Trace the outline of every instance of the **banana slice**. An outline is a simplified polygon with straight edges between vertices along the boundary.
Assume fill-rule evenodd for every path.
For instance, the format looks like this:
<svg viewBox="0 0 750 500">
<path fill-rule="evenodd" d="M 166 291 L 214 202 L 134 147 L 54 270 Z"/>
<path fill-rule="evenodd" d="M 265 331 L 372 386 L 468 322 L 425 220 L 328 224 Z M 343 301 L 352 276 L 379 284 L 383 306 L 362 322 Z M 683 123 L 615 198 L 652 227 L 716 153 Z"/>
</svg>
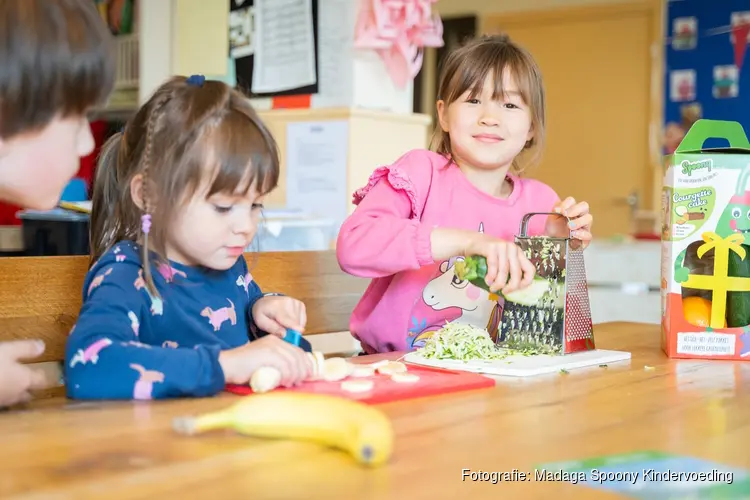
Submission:
<svg viewBox="0 0 750 500">
<path fill-rule="evenodd" d="M 341 389 L 347 392 L 356 393 L 368 392 L 374 388 L 374 382 L 371 380 L 357 379 L 359 380 L 346 380 L 341 383 Z"/>
<path fill-rule="evenodd" d="M 400 362 L 393 361 L 389 361 L 388 363 L 378 368 L 377 371 L 382 374 L 387 375 L 392 375 L 396 373 L 403 373 L 407 372 L 407 368 L 405 364 Z"/>
<path fill-rule="evenodd" d="M 389 364 L 392 361 L 386 360 L 379 360 L 381 361 L 374 362 L 367 365 L 365 366 L 371 366 L 374 370 L 378 370 L 379 368 Z"/>
<path fill-rule="evenodd" d="M 313 369 L 312 373 L 309 379 L 313 379 L 316 378 L 317 374 L 317 361 L 315 357 L 312 353 L 306 353 L 306 354 L 310 361 Z"/>
<path fill-rule="evenodd" d="M 360 365 L 354 364 L 350 376 L 352 377 L 359 378 L 370 377 L 375 375 L 375 370 L 372 366 L 366 365 Z"/>
<path fill-rule="evenodd" d="M 308 380 L 312 381 L 321 379 L 325 362 L 325 359 L 322 353 L 317 351 L 312 352 L 314 353 L 306 353 L 311 358 L 313 367 L 313 372 L 311 376 Z"/>
<path fill-rule="evenodd" d="M 277 388 L 280 384 L 281 378 L 281 374 L 278 369 L 271 367 L 261 367 L 253 373 L 250 382 L 250 386 L 254 393 L 262 393 L 271 391 Z"/>
<path fill-rule="evenodd" d="M 395 373 L 391 375 L 390 379 L 395 382 L 400 383 L 413 383 L 418 382 L 420 378 L 418 375 L 410 373 Z"/>
<path fill-rule="evenodd" d="M 347 360 L 343 358 L 331 358 L 324 361 L 322 377 L 324 381 L 337 381 L 342 380 L 351 374 L 353 368 Z"/>
</svg>

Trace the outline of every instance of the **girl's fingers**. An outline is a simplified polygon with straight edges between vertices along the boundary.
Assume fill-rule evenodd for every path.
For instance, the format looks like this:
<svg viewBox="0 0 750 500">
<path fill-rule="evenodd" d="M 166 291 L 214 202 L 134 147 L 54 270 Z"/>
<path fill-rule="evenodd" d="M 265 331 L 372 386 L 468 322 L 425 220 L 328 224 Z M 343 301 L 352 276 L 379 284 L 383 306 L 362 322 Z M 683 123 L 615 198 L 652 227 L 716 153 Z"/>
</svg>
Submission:
<svg viewBox="0 0 750 500">
<path fill-rule="evenodd" d="M 578 230 L 573 233 L 572 237 L 575 239 L 571 240 L 572 248 L 586 249 L 589 245 L 592 239 L 592 235 L 590 231 L 584 230 Z"/>
<path fill-rule="evenodd" d="M 508 252 L 507 254 L 508 245 L 498 245 L 495 252 L 498 260 L 497 270 L 498 268 L 497 274 L 491 286 L 490 287 L 491 291 L 497 291 L 504 288 L 508 279 Z"/>
<path fill-rule="evenodd" d="M 493 284 L 496 278 L 498 270 L 498 264 L 497 253 L 493 251 L 485 252 L 485 257 L 487 264 L 487 271 L 485 279 L 486 284 L 492 289 Z"/>
<path fill-rule="evenodd" d="M 297 385 L 309 377 L 312 367 L 311 362 L 303 349 L 289 343 L 284 342 L 283 349 L 285 357 L 289 365 L 290 375 L 290 385 Z"/>
<path fill-rule="evenodd" d="M 555 210 L 555 212 L 565 215 L 568 210 L 576 204 L 575 199 L 571 197 L 567 197 L 562 201 L 560 202 Z"/>
<path fill-rule="evenodd" d="M 295 359 L 293 350 L 295 346 L 283 341 L 273 347 L 277 363 L 282 375 L 281 385 L 288 387 L 294 385 L 299 378 L 300 369 Z"/>
<path fill-rule="evenodd" d="M 300 348 L 296 350 L 296 355 L 298 359 L 298 363 L 301 369 L 301 377 L 298 381 L 298 383 L 304 382 L 306 380 L 312 375 L 312 368 L 313 370 L 312 362 L 310 358 L 305 351 Z"/>
<path fill-rule="evenodd" d="M 299 310 L 298 315 L 299 327 L 298 331 L 303 332 L 305 328 L 307 319 L 306 314 L 306 308 L 304 304 L 305 303 L 299 302 Z"/>
<path fill-rule="evenodd" d="M 267 332 L 272 334 L 282 339 L 286 336 L 287 328 L 282 324 L 277 321 L 273 320 L 274 324 L 272 329 L 266 330 Z"/>
<path fill-rule="evenodd" d="M 524 288 L 532 284 L 536 271 L 535 266 L 531 262 L 523 253 L 520 257 L 519 262 L 520 267 L 523 273 L 523 277 L 519 288 Z"/>
<path fill-rule="evenodd" d="M 588 203 L 584 201 L 573 205 L 573 206 L 567 208 L 563 214 L 570 218 L 575 218 L 589 213 L 589 207 Z"/>
<path fill-rule="evenodd" d="M 501 288 L 505 292 L 509 293 L 517 289 L 520 283 L 520 275 L 519 277 L 520 268 L 518 264 L 518 248 L 514 245 L 507 245 L 508 280 Z"/>
<path fill-rule="evenodd" d="M 593 222 L 593 218 L 591 214 L 585 214 L 575 219 L 570 221 L 569 228 L 573 230 L 583 228 L 588 228 L 591 224 Z"/>
<path fill-rule="evenodd" d="M 584 229 L 580 229 L 582 230 L 576 230 L 573 235 L 576 239 L 580 240 L 585 243 L 591 242 L 592 238 L 592 233 Z"/>
</svg>

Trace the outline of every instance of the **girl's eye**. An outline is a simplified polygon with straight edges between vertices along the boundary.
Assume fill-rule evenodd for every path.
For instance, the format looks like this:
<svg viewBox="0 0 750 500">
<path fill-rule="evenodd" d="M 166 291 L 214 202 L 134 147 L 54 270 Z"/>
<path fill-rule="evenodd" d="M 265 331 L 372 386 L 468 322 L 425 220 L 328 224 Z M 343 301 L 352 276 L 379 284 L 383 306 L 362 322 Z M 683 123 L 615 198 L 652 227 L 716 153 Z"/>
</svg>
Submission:
<svg viewBox="0 0 750 500">
<path fill-rule="evenodd" d="M 504 106 L 509 109 L 518 109 L 519 107 L 517 105 L 510 103 L 505 103 Z"/>
<path fill-rule="evenodd" d="M 219 213 L 223 214 L 227 213 L 231 211 L 233 207 L 230 205 L 231 206 L 214 205 L 215 210 Z"/>
<path fill-rule="evenodd" d="M 251 206 L 252 211 L 261 210 L 264 208 L 263 204 L 258 203 L 253 203 Z"/>
<path fill-rule="evenodd" d="M 477 99 L 468 99 L 467 102 L 471 104 L 479 104 L 479 100 Z"/>
</svg>

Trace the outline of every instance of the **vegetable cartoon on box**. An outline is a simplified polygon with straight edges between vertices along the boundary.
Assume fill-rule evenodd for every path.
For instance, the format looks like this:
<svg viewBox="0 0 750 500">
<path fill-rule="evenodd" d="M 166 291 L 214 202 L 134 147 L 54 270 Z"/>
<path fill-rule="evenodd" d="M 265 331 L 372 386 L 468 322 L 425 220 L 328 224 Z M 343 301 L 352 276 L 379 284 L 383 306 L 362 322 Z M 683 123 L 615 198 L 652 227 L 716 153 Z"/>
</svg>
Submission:
<svg viewBox="0 0 750 500">
<path fill-rule="evenodd" d="M 750 144 L 740 123 L 699 119 L 690 129 L 669 160 L 663 189 L 662 276 L 662 348 L 668 356 L 678 358 L 750 359 Z M 704 148 L 704 143 L 711 138 L 725 139 L 730 145 L 725 148 Z"/>
</svg>

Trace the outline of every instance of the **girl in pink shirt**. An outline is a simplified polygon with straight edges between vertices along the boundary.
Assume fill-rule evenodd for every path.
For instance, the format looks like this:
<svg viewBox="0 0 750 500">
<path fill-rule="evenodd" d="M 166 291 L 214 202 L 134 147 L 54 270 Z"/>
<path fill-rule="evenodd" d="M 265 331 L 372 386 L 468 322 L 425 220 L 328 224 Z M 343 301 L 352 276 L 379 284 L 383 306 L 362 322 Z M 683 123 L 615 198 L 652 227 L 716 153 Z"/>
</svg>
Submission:
<svg viewBox="0 0 750 500">
<path fill-rule="evenodd" d="M 540 72 L 531 55 L 504 36 L 490 36 L 477 39 L 451 53 L 444 64 L 439 87 L 437 106 L 439 122 L 436 151 L 411 150 L 391 165 L 376 168 L 367 185 L 354 194 L 355 211 L 341 227 L 336 253 L 342 269 L 353 275 L 373 279 L 351 317 L 350 329 L 367 353 L 414 349 L 424 345 L 425 340 L 449 320 L 484 328 L 496 339 L 503 299 L 454 276 L 453 265 L 464 256 L 481 255 L 487 258 L 488 270 L 486 280 L 492 291 L 510 292 L 530 285 L 536 271 L 514 242 L 522 217 L 529 212 L 555 212 L 562 215 L 530 217 L 528 235 L 572 236 L 587 245 L 591 238 L 592 217 L 586 202 L 577 202 L 570 196 L 562 202 L 553 189 L 539 181 L 520 177 L 524 165 L 538 156 L 544 142 L 545 122 L 544 93 Z"/>
</svg>

